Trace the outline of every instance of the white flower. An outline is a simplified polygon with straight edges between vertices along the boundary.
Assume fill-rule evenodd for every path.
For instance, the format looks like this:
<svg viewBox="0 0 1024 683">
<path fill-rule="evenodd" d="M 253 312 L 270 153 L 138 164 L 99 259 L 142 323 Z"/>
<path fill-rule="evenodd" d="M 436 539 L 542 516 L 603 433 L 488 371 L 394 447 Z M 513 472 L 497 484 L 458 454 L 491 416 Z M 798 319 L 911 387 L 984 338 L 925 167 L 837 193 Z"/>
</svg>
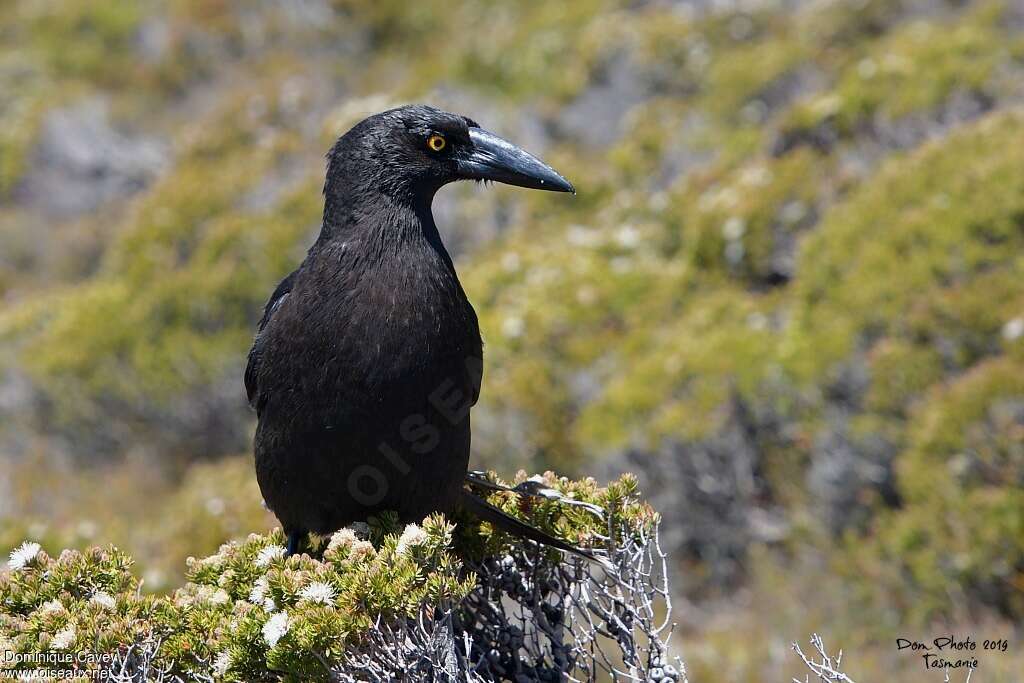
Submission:
<svg viewBox="0 0 1024 683">
<path fill-rule="evenodd" d="M 501 262 L 502 266 L 506 272 L 513 273 L 519 270 L 520 266 L 520 258 L 516 252 L 507 252 L 502 257 Z"/>
<path fill-rule="evenodd" d="M 264 640 L 269 647 L 274 647 L 283 636 L 288 632 L 289 626 L 289 618 L 286 612 L 280 612 L 270 617 L 263 627 L 262 632 Z"/>
<path fill-rule="evenodd" d="M 287 550 L 282 546 L 273 545 L 265 547 L 261 550 L 255 562 L 258 567 L 265 567 L 269 565 L 275 560 L 282 558 Z"/>
<path fill-rule="evenodd" d="M 640 238 L 640 233 L 633 225 L 626 225 L 619 229 L 615 236 L 617 241 L 621 247 L 629 249 L 633 248 L 638 245 Z"/>
<path fill-rule="evenodd" d="M 272 612 L 276 610 L 276 604 L 273 599 L 269 596 L 269 585 L 266 577 L 262 577 L 255 582 L 249 596 L 249 601 L 255 604 L 262 605 L 266 612 Z"/>
<path fill-rule="evenodd" d="M 254 584 L 249 596 L 250 603 L 258 604 L 262 603 L 269 589 L 268 581 L 266 577 L 260 577 Z"/>
<path fill-rule="evenodd" d="M 229 595 L 223 588 L 219 588 L 209 596 L 209 601 L 214 604 L 220 605 L 225 604 L 231 599 Z"/>
<path fill-rule="evenodd" d="M 521 336 L 525 330 L 525 322 L 520 316 L 507 316 L 502 323 L 502 332 L 506 337 L 513 338 L 517 338 Z"/>
<path fill-rule="evenodd" d="M 145 571 L 143 575 L 143 581 L 151 587 L 160 588 L 166 583 L 166 576 L 164 572 L 156 568 L 152 568 Z"/>
<path fill-rule="evenodd" d="M 227 651 L 222 651 L 217 655 L 212 664 L 213 670 L 217 676 L 224 676 L 231 664 L 231 654 Z"/>
<path fill-rule="evenodd" d="M 408 554 L 409 550 L 413 547 L 421 545 L 429 540 L 429 534 L 416 524 L 408 524 L 399 539 L 396 548 L 396 554 L 401 555 Z"/>
<path fill-rule="evenodd" d="M 1019 317 L 1010 320 L 1002 327 L 1002 336 L 1008 341 L 1013 341 L 1024 335 L 1024 317 Z"/>
<path fill-rule="evenodd" d="M 38 543 L 27 541 L 10 553 L 10 558 L 8 562 L 8 567 L 13 571 L 20 570 L 36 558 L 42 548 Z"/>
<path fill-rule="evenodd" d="M 349 528 L 343 528 L 333 534 L 328 544 L 327 550 L 333 550 L 344 547 L 348 547 L 355 543 L 358 539 L 354 531 Z"/>
<path fill-rule="evenodd" d="M 38 608 L 38 612 L 42 614 L 54 614 L 62 612 L 66 609 L 65 608 L 61 601 L 56 598 L 45 603 Z"/>
<path fill-rule="evenodd" d="M 746 221 L 740 217 L 732 216 L 724 223 L 721 229 L 722 234 L 725 239 L 732 241 L 738 240 L 743 237 L 746 231 Z"/>
<path fill-rule="evenodd" d="M 332 604 L 336 596 L 335 589 L 329 583 L 321 582 L 312 582 L 300 591 L 300 597 L 315 603 Z"/>
<path fill-rule="evenodd" d="M 55 634 L 51 642 L 52 649 L 62 650 L 67 649 L 74 644 L 76 637 L 76 631 L 73 623 L 69 625 Z"/>
<path fill-rule="evenodd" d="M 224 511 L 226 506 L 224 500 L 219 497 L 213 497 L 206 500 L 205 507 L 209 513 L 214 516 L 220 516 Z"/>
<path fill-rule="evenodd" d="M 103 591 L 96 591 L 90 599 L 92 603 L 100 606 L 106 609 L 115 609 L 116 605 L 114 598 L 109 594 Z"/>
</svg>

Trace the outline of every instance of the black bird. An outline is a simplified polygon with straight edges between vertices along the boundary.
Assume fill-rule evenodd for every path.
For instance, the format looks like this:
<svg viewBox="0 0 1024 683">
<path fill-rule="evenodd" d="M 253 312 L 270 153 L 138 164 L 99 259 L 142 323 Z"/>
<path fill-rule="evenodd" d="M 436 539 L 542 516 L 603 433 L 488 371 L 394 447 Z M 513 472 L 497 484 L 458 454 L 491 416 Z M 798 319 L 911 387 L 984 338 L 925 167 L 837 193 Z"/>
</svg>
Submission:
<svg viewBox="0 0 1024 683">
<path fill-rule="evenodd" d="M 458 505 L 511 532 L 567 550 L 576 549 L 501 512 L 464 488 L 470 452 L 470 408 L 477 402 L 482 374 L 482 343 L 476 314 L 460 283 L 431 214 L 432 197 L 444 184 L 459 180 L 495 181 L 535 189 L 574 193 L 573 185 L 543 162 L 465 117 L 417 104 L 370 116 L 341 137 L 328 155 L 323 221 L 320 235 L 300 266 L 279 284 L 264 309 L 245 372 L 247 395 L 259 418 L 254 444 L 256 472 L 265 502 L 283 524 L 291 554 L 306 532 L 328 533 L 384 510 L 396 510 L 403 521 L 417 521 L 433 511 L 451 512 Z"/>
</svg>

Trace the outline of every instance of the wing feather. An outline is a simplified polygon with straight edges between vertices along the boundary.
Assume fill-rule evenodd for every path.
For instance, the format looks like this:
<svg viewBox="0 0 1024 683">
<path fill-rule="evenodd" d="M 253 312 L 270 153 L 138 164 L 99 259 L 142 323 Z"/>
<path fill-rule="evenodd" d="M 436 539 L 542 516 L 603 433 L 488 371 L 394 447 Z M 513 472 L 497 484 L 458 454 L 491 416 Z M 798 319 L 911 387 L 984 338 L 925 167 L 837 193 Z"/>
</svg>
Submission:
<svg viewBox="0 0 1024 683">
<path fill-rule="evenodd" d="M 259 322 L 253 345 L 248 355 L 247 364 L 244 375 L 244 381 L 249 404 L 259 412 L 262 403 L 260 399 L 258 383 L 259 366 L 262 352 L 261 341 L 261 334 L 269 323 L 276 312 L 292 290 L 296 272 L 292 272 L 279 283 L 266 305 L 262 316 Z"/>
</svg>

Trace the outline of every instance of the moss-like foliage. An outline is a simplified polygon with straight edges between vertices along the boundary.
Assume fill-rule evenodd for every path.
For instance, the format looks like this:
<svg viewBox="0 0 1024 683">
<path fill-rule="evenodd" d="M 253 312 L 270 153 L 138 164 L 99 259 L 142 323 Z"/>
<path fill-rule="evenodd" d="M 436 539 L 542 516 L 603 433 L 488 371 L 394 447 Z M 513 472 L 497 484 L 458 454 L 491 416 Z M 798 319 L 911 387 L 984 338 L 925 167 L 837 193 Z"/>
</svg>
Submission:
<svg viewBox="0 0 1024 683">
<path fill-rule="evenodd" d="M 819 230 L 804 243 L 795 294 L 799 304 L 787 343 L 789 362 L 798 373 L 818 374 L 841 359 L 883 337 L 893 337 L 941 350 L 946 364 L 962 368 L 999 349 L 999 329 L 1019 307 L 1020 248 L 1024 243 L 1024 151 L 1024 119 L 1019 112 L 994 117 L 884 167 L 876 178 L 830 214 Z M 975 306 L 983 296 L 988 304 Z"/>
<path fill-rule="evenodd" d="M 849 556 L 853 564 L 878 584 L 884 595 L 916 618 L 927 619 L 950 613 L 949 586 L 956 586 L 977 601 L 976 607 L 987 606 L 1009 616 L 1019 614 L 1024 607 L 1019 586 L 1024 577 L 1024 497 L 1020 485 L 1024 471 L 1024 441 L 1021 437 L 1024 421 L 1024 367 L 1016 360 L 1000 359 L 985 362 L 959 379 L 948 392 L 934 392 L 915 414 L 917 421 L 908 449 L 899 462 L 906 502 L 905 509 L 883 515 L 878 521 L 878 532 L 864 553 L 862 541 L 852 540 Z"/>
<path fill-rule="evenodd" d="M 895 122 L 939 107 L 955 94 L 990 102 L 1005 86 L 1003 68 L 1024 58 L 1024 44 L 1015 32 L 1007 29 L 1006 9 L 1002 2 L 985 3 L 953 21 L 945 17 L 911 22 L 870 43 L 841 68 L 833 88 L 802 101 L 788 113 L 783 127 L 791 135 L 821 127 L 833 129 L 838 135 L 848 137 L 878 121 Z"/>
</svg>

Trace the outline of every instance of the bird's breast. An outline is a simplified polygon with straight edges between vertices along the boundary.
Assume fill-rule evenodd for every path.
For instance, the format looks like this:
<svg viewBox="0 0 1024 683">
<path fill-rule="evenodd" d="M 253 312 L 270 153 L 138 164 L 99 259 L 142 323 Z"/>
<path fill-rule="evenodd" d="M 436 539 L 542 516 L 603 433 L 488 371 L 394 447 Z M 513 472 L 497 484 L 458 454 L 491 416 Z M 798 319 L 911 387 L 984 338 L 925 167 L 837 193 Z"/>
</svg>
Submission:
<svg viewBox="0 0 1024 683">
<path fill-rule="evenodd" d="M 358 273 L 345 272 L 326 279 L 337 284 L 327 291 L 320 287 L 296 299 L 294 334 L 281 342 L 288 347 L 273 357 L 299 359 L 290 375 L 296 382 L 291 394 L 302 398 L 303 403 L 376 411 L 389 406 L 400 410 L 451 383 L 466 384 L 467 367 L 479 367 L 482 346 L 476 316 L 451 268 L 422 257 L 418 259 L 395 259 Z"/>
</svg>

